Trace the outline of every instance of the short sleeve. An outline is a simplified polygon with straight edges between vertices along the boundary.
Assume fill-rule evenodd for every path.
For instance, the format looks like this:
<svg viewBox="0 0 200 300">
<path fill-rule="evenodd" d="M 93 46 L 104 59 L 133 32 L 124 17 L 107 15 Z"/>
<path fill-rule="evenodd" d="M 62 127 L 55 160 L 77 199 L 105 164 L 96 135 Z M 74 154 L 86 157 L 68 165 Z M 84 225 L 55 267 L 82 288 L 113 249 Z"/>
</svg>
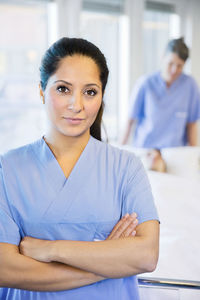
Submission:
<svg viewBox="0 0 200 300">
<path fill-rule="evenodd" d="M 190 99 L 189 105 L 188 122 L 196 122 L 199 118 L 200 120 L 200 91 L 198 87 L 196 82 L 192 79 L 192 85 Z"/>
<path fill-rule="evenodd" d="M 123 207 L 122 212 L 123 214 L 135 212 L 137 213 L 139 223 L 151 220 L 159 220 L 158 214 L 154 202 L 150 184 L 147 175 L 140 159 L 134 156 L 133 157 L 129 165 L 128 172 L 128 178 L 127 182 L 126 189 L 123 201 Z"/>
<path fill-rule="evenodd" d="M 4 185 L 3 174 L 2 169 L 0 164 L 0 242 L 13 244 L 18 245 L 19 245 L 21 239 L 19 229 L 12 216 L 8 203 L 6 195 L 6 193 Z"/>
<path fill-rule="evenodd" d="M 130 112 L 129 114 L 129 118 L 133 120 L 137 120 L 142 118 L 144 114 L 144 104 L 145 88 L 144 79 L 142 76 L 136 83 L 132 90 L 130 98 L 131 106 Z"/>
</svg>

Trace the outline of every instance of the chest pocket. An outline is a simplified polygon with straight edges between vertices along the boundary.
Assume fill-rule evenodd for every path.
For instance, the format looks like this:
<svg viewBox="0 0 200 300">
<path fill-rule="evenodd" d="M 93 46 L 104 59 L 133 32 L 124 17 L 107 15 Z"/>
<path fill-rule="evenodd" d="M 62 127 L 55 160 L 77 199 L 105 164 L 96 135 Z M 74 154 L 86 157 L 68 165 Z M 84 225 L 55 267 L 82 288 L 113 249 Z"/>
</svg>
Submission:
<svg viewBox="0 0 200 300">
<path fill-rule="evenodd" d="M 97 224 L 96 231 L 94 235 L 94 241 L 99 241 L 104 240 L 108 237 L 112 230 L 119 220 L 117 219 L 107 222 L 101 222 Z"/>
<path fill-rule="evenodd" d="M 108 222 L 88 223 L 61 223 L 31 222 L 27 221 L 25 222 L 21 222 L 21 233 L 22 237 L 29 236 L 41 239 L 54 240 L 66 240 L 89 241 L 96 241 L 105 240 L 108 236 L 118 221 L 119 220 L 113 220 Z"/>
<path fill-rule="evenodd" d="M 93 241 L 93 238 L 96 231 L 96 224 L 92 223 L 63 223 L 37 222 L 33 222 L 28 221 L 24 222 L 21 222 L 22 236 L 22 237 L 27 236 L 29 236 L 41 239 L 54 240 L 67 240 L 88 241 Z"/>
<path fill-rule="evenodd" d="M 187 120 L 187 112 L 181 111 L 177 111 L 175 114 L 175 127 L 178 132 L 184 132 L 185 130 L 185 128 Z"/>
</svg>

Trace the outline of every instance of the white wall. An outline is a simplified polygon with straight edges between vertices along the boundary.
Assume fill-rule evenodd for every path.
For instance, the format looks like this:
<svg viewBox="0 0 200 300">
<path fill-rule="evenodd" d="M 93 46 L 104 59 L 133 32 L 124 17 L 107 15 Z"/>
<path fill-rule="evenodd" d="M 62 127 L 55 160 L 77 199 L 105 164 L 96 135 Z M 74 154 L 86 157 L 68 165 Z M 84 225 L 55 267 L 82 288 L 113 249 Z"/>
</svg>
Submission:
<svg viewBox="0 0 200 300">
<path fill-rule="evenodd" d="M 58 10 L 58 36 L 59 38 L 64 36 L 73 37 L 78 37 L 80 34 L 80 17 L 82 5 L 82 0 L 56 0 Z"/>
</svg>

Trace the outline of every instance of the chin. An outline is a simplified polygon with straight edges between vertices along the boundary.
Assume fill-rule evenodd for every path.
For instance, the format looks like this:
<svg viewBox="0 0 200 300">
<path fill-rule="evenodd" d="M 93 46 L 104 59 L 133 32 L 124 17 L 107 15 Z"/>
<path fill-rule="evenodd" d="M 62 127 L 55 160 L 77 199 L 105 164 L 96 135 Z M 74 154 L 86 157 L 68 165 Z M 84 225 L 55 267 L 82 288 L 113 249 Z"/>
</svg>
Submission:
<svg viewBox="0 0 200 300">
<path fill-rule="evenodd" d="M 73 130 L 75 131 L 71 130 L 70 131 L 62 130 L 61 133 L 66 137 L 70 137 L 74 138 L 72 137 L 76 138 L 77 136 L 77 138 L 84 135 L 88 130 L 87 129 L 85 130 Z"/>
</svg>

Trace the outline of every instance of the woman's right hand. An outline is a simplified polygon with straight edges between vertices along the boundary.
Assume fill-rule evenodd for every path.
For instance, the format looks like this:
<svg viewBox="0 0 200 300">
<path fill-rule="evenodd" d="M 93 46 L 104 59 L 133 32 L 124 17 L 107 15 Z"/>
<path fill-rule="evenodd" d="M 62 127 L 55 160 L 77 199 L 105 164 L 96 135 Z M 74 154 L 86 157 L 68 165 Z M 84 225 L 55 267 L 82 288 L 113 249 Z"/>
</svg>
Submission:
<svg viewBox="0 0 200 300">
<path fill-rule="evenodd" d="M 114 227 L 110 234 L 109 235 L 106 240 L 110 240 L 122 238 L 128 237 L 132 237 L 136 235 L 136 226 L 138 225 L 137 214 L 135 213 L 130 214 L 129 216 L 128 212 Z"/>
</svg>

